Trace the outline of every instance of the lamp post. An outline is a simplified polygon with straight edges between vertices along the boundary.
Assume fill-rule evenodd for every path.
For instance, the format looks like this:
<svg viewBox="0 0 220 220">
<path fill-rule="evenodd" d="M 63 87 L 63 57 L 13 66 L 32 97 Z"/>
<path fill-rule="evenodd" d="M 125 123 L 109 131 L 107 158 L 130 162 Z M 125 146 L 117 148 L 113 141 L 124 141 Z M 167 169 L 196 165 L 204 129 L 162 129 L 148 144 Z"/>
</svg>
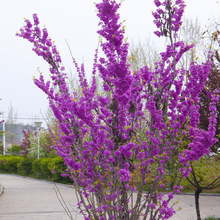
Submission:
<svg viewBox="0 0 220 220">
<path fill-rule="evenodd" d="M 38 150 L 37 159 L 39 159 L 39 133 L 41 126 L 42 122 L 35 122 L 35 126 L 37 130 L 37 140 L 38 144 L 37 147 L 38 145 Z"/>
</svg>

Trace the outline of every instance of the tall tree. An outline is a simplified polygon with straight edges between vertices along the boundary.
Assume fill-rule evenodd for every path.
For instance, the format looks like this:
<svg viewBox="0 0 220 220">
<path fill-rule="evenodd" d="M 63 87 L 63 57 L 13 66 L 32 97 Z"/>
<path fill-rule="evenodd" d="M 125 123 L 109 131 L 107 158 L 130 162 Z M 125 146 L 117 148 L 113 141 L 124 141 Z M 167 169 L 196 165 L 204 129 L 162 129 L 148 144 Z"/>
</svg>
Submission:
<svg viewBox="0 0 220 220">
<path fill-rule="evenodd" d="M 16 131 L 17 117 L 17 113 L 13 106 L 12 105 L 11 103 L 8 109 L 8 114 L 6 122 L 6 139 L 7 143 L 8 143 L 12 146 L 16 143 L 16 139 L 17 135 Z"/>
<path fill-rule="evenodd" d="M 158 50 L 155 45 L 152 41 L 151 39 L 148 39 L 143 43 L 139 41 L 136 45 L 133 41 L 131 44 L 129 51 L 128 61 L 131 66 L 131 68 L 132 72 L 139 71 L 142 67 L 146 65 L 147 66 L 151 69 L 155 68 L 155 64 L 158 60 L 159 62 L 160 56 Z"/>
<path fill-rule="evenodd" d="M 23 153 L 26 157 L 31 147 L 31 135 L 34 133 L 29 130 L 25 131 L 27 130 L 22 130 L 23 134 L 23 137 L 19 144 L 20 147 L 23 151 Z"/>
<path fill-rule="evenodd" d="M 124 28 L 119 20 L 120 16 L 118 12 L 121 4 L 113 0 L 102 0 L 100 4 L 96 4 L 100 21 L 98 33 L 104 38 L 101 47 L 105 56 L 98 59 L 98 51 L 95 54 L 91 85 L 86 81 L 84 65 L 79 66 L 77 62 L 73 59 L 79 78 L 82 94 L 80 98 L 69 90 L 66 80 L 65 68 L 61 64 L 61 57 L 48 35 L 47 29 L 40 30 L 38 16 L 34 14 L 34 23 L 26 19 L 24 28 L 17 35 L 31 42 L 34 46 L 33 50 L 50 65 L 51 81 L 45 82 L 43 75 L 33 81 L 48 97 L 50 106 L 58 122 L 58 137 L 54 149 L 64 160 L 69 170 L 69 174 L 74 181 L 78 202 L 78 208 L 86 220 L 124 219 L 129 220 L 144 219 L 169 219 L 174 213 L 173 205 L 168 204 L 174 195 L 181 190 L 180 182 L 182 178 L 190 173 L 190 162 L 198 159 L 208 152 L 208 148 L 215 142 L 215 106 L 217 99 L 216 95 L 212 96 L 210 124 L 208 131 L 198 128 L 199 117 L 198 110 L 199 94 L 203 88 L 210 69 L 210 62 L 209 57 L 203 65 L 196 62 L 190 64 L 188 81 L 183 86 L 183 80 L 187 72 L 184 68 L 178 69 L 177 65 L 183 54 L 194 46 L 187 45 L 177 39 L 177 34 L 182 23 L 181 21 L 185 6 L 184 1 L 161 0 L 154 0 L 157 8 L 153 14 L 155 23 L 158 29 L 154 33 L 159 37 L 167 37 L 167 46 L 165 52 L 160 53 L 160 61 L 155 64 L 155 68 L 151 70 L 148 66 L 144 66 L 140 70 L 133 74 L 127 61 L 129 44 L 124 41 Z M 172 160 L 174 156 L 181 162 L 180 177 L 173 191 L 169 193 L 167 198 L 159 189 L 164 187 L 163 183 L 167 161 Z M 96 95 L 96 77 L 97 71 L 103 82 L 103 89 L 110 94 L 106 96 Z M 146 195 L 142 192 L 148 175 L 152 175 L 152 187 Z M 186 150 L 182 150 L 180 137 L 186 135 L 190 142 Z M 137 195 L 133 181 L 138 175 L 140 179 Z M 145 109 L 149 112 L 149 118 L 145 116 Z M 54 86 L 58 86 L 59 92 L 54 91 Z"/>
</svg>

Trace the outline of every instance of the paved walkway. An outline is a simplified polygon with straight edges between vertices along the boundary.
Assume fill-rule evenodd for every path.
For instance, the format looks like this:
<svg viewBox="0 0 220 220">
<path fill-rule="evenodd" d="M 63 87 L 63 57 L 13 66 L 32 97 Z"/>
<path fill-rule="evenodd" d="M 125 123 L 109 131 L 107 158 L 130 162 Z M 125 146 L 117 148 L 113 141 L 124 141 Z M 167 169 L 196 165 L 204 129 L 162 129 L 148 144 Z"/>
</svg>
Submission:
<svg viewBox="0 0 220 220">
<path fill-rule="evenodd" d="M 4 174 L 0 174 L 0 182 L 4 187 L 4 192 L 0 199 L 0 220 L 66 220 L 70 219 L 65 213 L 64 209 L 60 203 L 55 192 L 55 185 L 49 182 L 30 178 Z M 194 203 L 194 196 L 190 195 L 180 195 L 175 197 L 175 201 L 179 200 L 180 202 L 175 206 L 176 210 L 180 207 L 183 209 L 179 211 L 178 210 L 175 216 L 170 219 L 175 220 L 196 220 L 196 217 Z M 200 199 L 201 212 L 202 218 L 213 216 L 220 217 L 220 196 L 201 196 Z M 79 220 L 84 219 L 78 215 L 74 212 L 74 208 L 77 202 L 73 189 L 71 187 L 60 184 L 57 185 L 65 201 L 72 213 L 73 219 Z"/>
<path fill-rule="evenodd" d="M 56 195 L 55 189 L 55 185 L 50 182 L 26 177 L 22 177 L 14 175 L 0 174 L 0 182 L 4 187 L 4 192 L 0 198 L 0 220 L 63 220 L 67 220 L 71 219 L 65 214 L 65 211 Z M 56 184 L 65 201 L 69 208 L 72 212 L 73 219 L 84 219 L 76 216 L 73 209 L 77 202 L 73 189 L 69 186 L 67 186 L 60 184 Z"/>
</svg>

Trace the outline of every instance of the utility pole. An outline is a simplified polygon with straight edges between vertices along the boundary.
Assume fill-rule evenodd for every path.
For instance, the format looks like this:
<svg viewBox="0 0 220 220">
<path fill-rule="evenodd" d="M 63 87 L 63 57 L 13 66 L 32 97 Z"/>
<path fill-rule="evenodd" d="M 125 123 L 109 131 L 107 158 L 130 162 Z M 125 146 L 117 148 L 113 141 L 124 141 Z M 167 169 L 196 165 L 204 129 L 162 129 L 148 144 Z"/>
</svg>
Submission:
<svg viewBox="0 0 220 220">
<path fill-rule="evenodd" d="M 37 143 L 38 141 L 37 147 L 38 145 L 37 152 L 37 158 L 38 160 L 40 155 L 39 148 L 39 133 L 41 126 L 42 122 L 35 122 L 35 126 L 37 130 Z"/>
<path fill-rule="evenodd" d="M 5 149 L 6 151 L 5 142 L 5 125 L 4 116 L 4 112 L 2 113 L 3 115 L 3 155 L 5 155 Z"/>
</svg>

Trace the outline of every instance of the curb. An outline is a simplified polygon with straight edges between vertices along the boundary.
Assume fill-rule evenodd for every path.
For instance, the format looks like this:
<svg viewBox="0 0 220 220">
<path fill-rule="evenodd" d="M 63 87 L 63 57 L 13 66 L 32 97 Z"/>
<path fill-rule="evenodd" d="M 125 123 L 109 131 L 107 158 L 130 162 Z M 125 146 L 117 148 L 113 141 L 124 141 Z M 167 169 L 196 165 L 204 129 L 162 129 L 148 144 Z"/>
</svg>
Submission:
<svg viewBox="0 0 220 220">
<path fill-rule="evenodd" d="M 220 194 L 214 193 L 200 193 L 199 197 L 200 196 L 215 196 L 219 197 L 220 195 Z M 188 195 L 195 196 L 195 193 L 181 193 L 179 194 L 177 195 Z"/>
<path fill-rule="evenodd" d="M 43 182 L 46 182 L 50 184 L 54 184 L 66 187 L 71 188 L 74 186 L 72 185 L 61 183 L 55 182 L 43 179 L 35 178 L 36 177 L 23 176 L 18 174 L 14 174 L 0 173 L 0 174 L 13 176 L 18 177 L 30 179 Z M 1 188 L 1 183 L 0 185 L 0 190 Z M 2 187 L 4 188 L 3 185 Z"/>
<path fill-rule="evenodd" d="M 4 188 L 0 183 L 0 198 L 1 196 L 4 192 Z"/>
</svg>

